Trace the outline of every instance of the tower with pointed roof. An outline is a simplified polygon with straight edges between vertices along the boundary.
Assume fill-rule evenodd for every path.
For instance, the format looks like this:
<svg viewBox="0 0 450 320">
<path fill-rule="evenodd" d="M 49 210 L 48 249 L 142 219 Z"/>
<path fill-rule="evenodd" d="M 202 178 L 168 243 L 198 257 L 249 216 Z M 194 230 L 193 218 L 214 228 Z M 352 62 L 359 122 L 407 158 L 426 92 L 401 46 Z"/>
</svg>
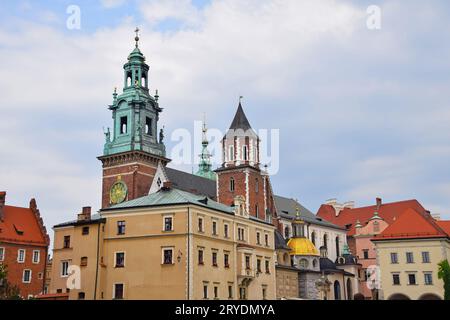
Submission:
<svg viewBox="0 0 450 320">
<path fill-rule="evenodd" d="M 113 102 L 109 107 L 113 120 L 113 130 L 107 129 L 105 136 L 104 153 L 99 158 L 103 165 L 103 177 L 102 208 L 148 194 L 158 163 L 167 164 L 165 147 L 163 141 L 164 136 L 162 130 L 158 134 L 158 125 L 159 115 L 162 109 L 159 105 L 157 92 L 154 97 L 149 92 L 149 67 L 139 47 L 139 29 L 136 29 L 135 47 L 128 57 L 128 61 L 124 64 L 124 79 L 123 92 L 119 95 L 116 88 L 113 94 Z"/>
<path fill-rule="evenodd" d="M 211 158 L 211 154 L 209 152 L 208 148 L 209 142 L 207 138 L 207 130 L 206 121 L 205 119 L 203 123 L 202 136 L 202 151 L 200 155 L 200 159 L 199 168 L 196 174 L 198 176 L 199 176 L 212 180 L 216 180 L 217 176 L 212 170 Z"/>
<path fill-rule="evenodd" d="M 222 141 L 222 153 L 223 159 L 222 166 L 215 171 L 217 174 L 217 200 L 222 203 L 228 205 L 233 205 L 235 198 L 239 196 L 244 198 L 245 202 L 244 208 L 249 216 L 272 223 L 272 217 L 275 216 L 275 209 L 272 190 L 268 173 L 261 168 L 260 159 L 260 140 L 257 134 L 252 128 L 248 119 L 245 114 L 242 105 L 241 98 L 235 116 L 227 132 Z"/>
</svg>

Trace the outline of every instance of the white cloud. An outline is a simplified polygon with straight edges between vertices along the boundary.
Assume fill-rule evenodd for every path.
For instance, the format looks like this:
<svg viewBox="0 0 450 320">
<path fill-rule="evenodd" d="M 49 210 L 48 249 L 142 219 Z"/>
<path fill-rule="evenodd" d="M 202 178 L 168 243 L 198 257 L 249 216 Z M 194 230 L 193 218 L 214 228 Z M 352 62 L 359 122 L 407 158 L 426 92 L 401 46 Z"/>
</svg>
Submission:
<svg viewBox="0 0 450 320">
<path fill-rule="evenodd" d="M 100 0 L 101 4 L 106 8 L 110 9 L 111 8 L 116 8 L 121 6 L 127 2 L 127 0 Z"/>
</svg>

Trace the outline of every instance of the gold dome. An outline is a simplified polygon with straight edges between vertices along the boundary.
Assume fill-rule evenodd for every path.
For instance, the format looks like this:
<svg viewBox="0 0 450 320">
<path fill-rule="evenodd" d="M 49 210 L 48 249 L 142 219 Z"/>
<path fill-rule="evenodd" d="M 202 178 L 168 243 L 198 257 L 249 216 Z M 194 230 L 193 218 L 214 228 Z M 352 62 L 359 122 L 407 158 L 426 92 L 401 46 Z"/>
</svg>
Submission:
<svg viewBox="0 0 450 320">
<path fill-rule="evenodd" d="M 290 253 L 290 255 L 294 255 L 313 256 L 319 256 L 319 252 L 318 251 L 314 245 L 309 239 L 305 238 L 292 238 L 288 241 L 287 245 L 293 250 Z"/>
</svg>

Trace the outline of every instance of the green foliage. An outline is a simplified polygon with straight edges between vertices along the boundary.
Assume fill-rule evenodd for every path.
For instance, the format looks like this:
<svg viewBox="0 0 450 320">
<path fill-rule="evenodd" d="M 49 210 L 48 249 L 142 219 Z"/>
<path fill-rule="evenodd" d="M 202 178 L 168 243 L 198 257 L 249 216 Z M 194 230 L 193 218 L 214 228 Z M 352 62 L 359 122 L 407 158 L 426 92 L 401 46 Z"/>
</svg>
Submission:
<svg viewBox="0 0 450 320">
<path fill-rule="evenodd" d="M 7 273 L 8 275 L 7 267 L 6 265 L 0 264 L 0 300 L 21 300 L 19 288 L 16 286 L 10 284 L 7 279 Z"/>
<path fill-rule="evenodd" d="M 450 265 L 448 261 L 449 260 L 443 260 L 438 264 L 439 268 L 438 274 L 438 278 L 443 280 L 444 284 L 444 299 L 446 300 L 450 300 Z"/>
</svg>

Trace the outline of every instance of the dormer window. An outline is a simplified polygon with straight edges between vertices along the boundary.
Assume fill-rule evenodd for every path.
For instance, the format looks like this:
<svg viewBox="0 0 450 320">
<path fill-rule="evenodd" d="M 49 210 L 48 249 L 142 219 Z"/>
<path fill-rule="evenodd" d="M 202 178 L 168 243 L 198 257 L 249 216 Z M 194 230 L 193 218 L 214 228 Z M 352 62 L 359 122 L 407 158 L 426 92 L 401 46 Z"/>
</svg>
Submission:
<svg viewBox="0 0 450 320">
<path fill-rule="evenodd" d="M 125 116 L 120 118 L 120 134 L 126 134 L 127 132 L 127 117 Z"/>
</svg>

